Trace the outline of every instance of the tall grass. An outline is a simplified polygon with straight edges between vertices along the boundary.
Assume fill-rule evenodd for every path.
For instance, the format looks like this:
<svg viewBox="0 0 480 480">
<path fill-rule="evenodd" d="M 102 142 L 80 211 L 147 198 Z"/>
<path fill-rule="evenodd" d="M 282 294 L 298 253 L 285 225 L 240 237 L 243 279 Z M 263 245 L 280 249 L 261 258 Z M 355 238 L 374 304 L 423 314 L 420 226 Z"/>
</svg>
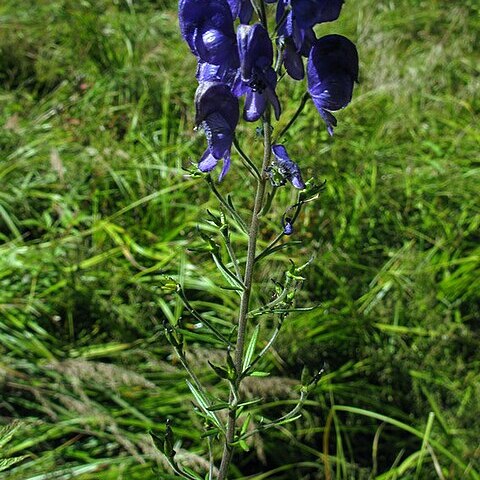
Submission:
<svg viewBox="0 0 480 480">
<path fill-rule="evenodd" d="M 188 340 L 200 376 L 219 389 L 205 361 L 216 355 L 215 344 L 175 298 L 159 288 L 163 274 L 181 280 L 194 306 L 221 329 L 228 331 L 237 305 L 204 255 L 194 251 L 197 227 L 208 230 L 204 212 L 212 206 L 203 179 L 187 177 L 182 169 L 201 154 L 201 141 L 193 130 L 194 65 L 177 33 L 175 2 L 142 0 L 54 1 L 4 0 L 0 6 L 0 295 L 0 424 L 0 478 L 28 480 L 78 478 L 83 480 L 173 478 L 147 432 L 163 435 L 165 418 L 172 417 L 181 460 L 202 471 L 205 449 L 183 374 L 163 337 L 162 319 L 186 318 Z M 296 399 L 295 383 L 305 365 L 312 370 L 325 363 L 327 370 L 301 421 L 252 440 L 249 451 L 236 459 L 237 479 L 480 479 L 479 294 L 480 289 L 479 206 L 479 8 L 476 2 L 392 0 L 376 2 L 360 1 L 346 3 L 337 31 L 357 40 L 361 61 L 361 82 L 351 106 L 341 114 L 335 140 L 329 140 L 312 104 L 284 139 L 305 173 L 327 182 L 318 208 L 306 209 L 293 244 L 277 262 L 266 262 L 257 282 L 280 281 L 285 263 L 307 260 L 313 248 L 318 254 L 305 283 L 303 303 L 319 307 L 290 318 L 274 353 L 263 366 L 273 376 L 248 383 L 248 396 L 263 396 L 268 406 L 281 412 Z M 235 167 L 220 187 L 240 201 L 247 178 Z M 295 111 L 302 92 L 291 85 L 283 122 Z M 240 133 L 249 154 L 258 150 L 259 142 L 253 128 Z M 264 230 L 265 237 L 280 229 L 281 211 Z M 256 293 L 266 299 L 272 291 L 264 287 Z M 260 329 L 265 336 L 270 325 L 264 319 Z M 239 231 L 234 241 L 246 241 Z"/>
</svg>

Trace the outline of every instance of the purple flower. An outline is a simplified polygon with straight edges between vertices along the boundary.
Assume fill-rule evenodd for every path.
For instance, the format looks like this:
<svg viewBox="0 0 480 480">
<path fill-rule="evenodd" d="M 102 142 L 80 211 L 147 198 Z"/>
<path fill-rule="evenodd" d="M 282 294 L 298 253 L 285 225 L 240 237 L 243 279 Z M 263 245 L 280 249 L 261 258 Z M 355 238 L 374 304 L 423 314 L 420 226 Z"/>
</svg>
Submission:
<svg viewBox="0 0 480 480">
<path fill-rule="evenodd" d="M 297 23 L 300 28 L 308 28 L 320 23 L 335 21 L 339 16 L 344 0 L 290 0 L 293 15 Z"/>
<path fill-rule="evenodd" d="M 295 18 L 293 11 L 286 12 L 286 2 L 283 0 L 278 3 L 277 8 L 276 19 L 278 26 L 279 39 L 278 42 L 282 48 L 284 65 L 287 72 L 294 80 L 301 80 L 304 76 L 304 68 L 302 56 L 308 57 L 311 46 L 316 39 L 313 29 L 310 27 L 300 27 Z"/>
<path fill-rule="evenodd" d="M 216 65 L 205 62 L 199 61 L 197 68 L 196 77 L 199 83 L 208 82 L 212 82 L 223 83 L 228 85 L 232 88 L 235 81 L 238 76 L 238 68 L 230 68 L 229 66 L 225 67 L 224 65 Z"/>
<path fill-rule="evenodd" d="M 216 70 L 216 75 L 219 79 L 230 69 L 238 68 L 239 62 L 232 16 L 230 7 L 226 0 L 179 0 L 179 22 L 182 35 L 192 52 L 196 56 L 201 64 L 208 64 L 207 71 Z M 201 75 L 198 80 L 202 80 Z"/>
<path fill-rule="evenodd" d="M 291 182 L 294 187 L 300 189 L 305 189 L 305 184 L 302 178 L 300 170 L 297 164 L 291 160 L 285 147 L 281 144 L 277 144 L 272 146 L 272 152 L 275 158 L 279 173 L 286 179 Z"/>
<path fill-rule="evenodd" d="M 232 13 L 234 19 L 239 18 L 241 24 L 249 24 L 253 16 L 254 8 L 251 0 L 228 0 Z M 266 3 L 274 3 L 278 0 L 265 0 Z"/>
<path fill-rule="evenodd" d="M 247 24 L 250 22 L 253 15 L 253 6 L 250 0 L 228 0 L 232 13 L 234 19 L 238 17 L 242 24 Z"/>
<path fill-rule="evenodd" d="M 308 90 L 318 111 L 326 123 L 329 134 L 333 136 L 333 129 L 337 122 L 335 117 L 329 112 L 342 109 L 351 101 L 354 83 L 358 78 L 358 54 L 355 45 L 345 37 L 338 35 L 329 35 L 321 38 L 315 42 L 311 50 L 307 65 Z"/>
<path fill-rule="evenodd" d="M 207 82 L 200 84 L 196 91 L 195 100 L 196 114 L 195 121 L 196 125 L 202 128 L 207 136 L 208 147 L 201 158 L 198 165 L 199 170 L 203 172 L 209 172 L 214 169 L 220 159 L 223 159 L 223 167 L 218 180 L 222 180 L 230 166 L 230 152 L 235 130 L 239 119 L 239 109 L 238 100 L 231 92 L 229 86 L 219 83 Z"/>
<path fill-rule="evenodd" d="M 246 95 L 244 114 L 245 120 L 253 122 L 259 119 L 265 111 L 268 103 L 272 104 L 277 120 L 280 115 L 280 104 L 275 91 L 277 80 L 275 71 L 272 67 L 273 57 L 273 48 L 267 32 L 263 26 L 257 23 L 252 26 L 240 25 L 237 31 L 238 48 L 240 60 L 240 75 L 233 88 L 233 92 L 238 96 Z"/>
<path fill-rule="evenodd" d="M 283 224 L 283 233 L 288 236 L 292 235 L 294 230 L 293 225 L 291 219 L 287 217 L 284 221 Z"/>
</svg>

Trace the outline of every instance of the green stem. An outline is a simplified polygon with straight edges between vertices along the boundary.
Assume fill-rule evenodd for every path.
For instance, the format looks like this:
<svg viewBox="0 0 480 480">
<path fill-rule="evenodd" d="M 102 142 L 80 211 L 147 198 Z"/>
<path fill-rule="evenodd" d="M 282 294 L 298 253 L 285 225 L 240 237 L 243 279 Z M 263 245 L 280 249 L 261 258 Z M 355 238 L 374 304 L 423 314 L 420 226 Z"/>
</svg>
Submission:
<svg viewBox="0 0 480 480">
<path fill-rule="evenodd" d="M 189 375 L 192 380 L 200 393 L 207 399 L 207 393 L 204 388 L 197 376 L 188 363 L 184 354 L 178 348 L 174 347 L 176 353 L 184 369 Z M 216 412 L 211 412 L 216 419 L 219 424 L 221 423 Z"/>
<path fill-rule="evenodd" d="M 223 197 L 217 189 L 210 175 L 206 177 L 207 182 L 215 196 L 230 214 L 237 223 L 236 225 L 245 233 L 247 232 L 247 228 L 244 221 L 236 211 Z"/>
<path fill-rule="evenodd" d="M 261 178 L 261 175 L 258 169 L 252 161 L 248 156 L 243 150 L 240 145 L 236 137 L 234 137 L 233 142 L 233 144 L 237 152 L 240 156 L 244 162 L 245 166 L 249 169 L 250 173 L 258 180 L 262 179 Z"/>
<path fill-rule="evenodd" d="M 256 261 L 260 260 L 269 253 L 272 248 L 274 248 L 285 235 L 283 232 L 279 234 L 278 234 L 266 248 L 256 257 Z"/>
<path fill-rule="evenodd" d="M 240 269 L 238 260 L 231 244 L 230 239 L 227 234 L 224 238 L 225 243 L 227 251 L 229 255 L 231 262 L 233 265 L 235 272 L 236 275 L 239 281 L 242 282 L 242 277 Z"/>
<path fill-rule="evenodd" d="M 282 137 L 283 137 L 290 128 L 295 122 L 302 112 L 309 98 L 309 94 L 307 91 L 303 96 L 299 105 L 296 111 L 293 116 L 289 122 L 282 130 L 276 138 L 275 143 Z"/>
<path fill-rule="evenodd" d="M 242 291 L 239 313 L 236 344 L 234 354 L 234 363 L 237 375 L 237 380 L 233 383 L 233 388 L 238 396 L 238 390 L 241 378 L 243 354 L 245 346 L 246 331 L 249 306 L 252 288 L 256 251 L 257 239 L 261 212 L 264 204 L 264 200 L 267 182 L 267 178 L 265 171 L 270 162 L 271 154 L 271 138 L 270 113 L 268 109 L 263 119 L 264 143 L 264 150 L 263 161 L 261 171 L 261 177 L 257 184 L 257 188 L 250 227 L 248 240 L 247 257 L 244 277 L 243 282 L 246 288 Z M 232 444 L 235 437 L 236 425 L 237 404 L 234 400 L 235 395 L 231 395 L 230 400 L 230 407 L 222 459 L 219 471 L 218 480 L 224 480 L 227 478 L 228 470 L 233 454 L 233 448 Z"/>
<path fill-rule="evenodd" d="M 212 440 L 210 436 L 208 436 L 207 439 L 209 455 L 209 471 L 208 480 L 214 480 L 214 462 L 213 451 Z"/>
<path fill-rule="evenodd" d="M 281 327 L 283 322 L 279 322 L 276 327 L 268 342 L 251 363 L 247 367 L 242 374 L 242 378 L 246 377 L 252 371 L 254 366 L 261 360 L 270 349 L 273 345 L 280 332 Z"/>
<path fill-rule="evenodd" d="M 194 308 L 190 303 L 182 287 L 178 287 L 177 293 L 187 309 L 192 316 L 199 322 L 206 325 L 218 339 L 226 345 L 230 344 L 229 343 L 228 339 L 209 321 L 202 317 Z"/>
</svg>

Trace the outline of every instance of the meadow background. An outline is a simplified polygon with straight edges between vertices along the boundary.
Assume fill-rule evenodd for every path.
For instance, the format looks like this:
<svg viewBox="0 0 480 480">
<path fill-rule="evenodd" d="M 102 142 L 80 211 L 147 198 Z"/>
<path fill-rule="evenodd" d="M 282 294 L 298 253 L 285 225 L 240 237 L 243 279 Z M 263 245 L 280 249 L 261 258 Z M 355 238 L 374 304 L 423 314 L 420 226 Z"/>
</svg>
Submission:
<svg viewBox="0 0 480 480">
<path fill-rule="evenodd" d="M 204 148 L 204 136 L 193 131 L 194 60 L 179 37 L 174 0 L 2 0 L 0 7 L 0 478 L 24 480 L 70 479 L 99 480 L 172 478 L 147 433 L 162 434 L 166 417 L 172 417 L 181 460 L 194 468 L 204 469 L 205 446 L 182 371 L 163 336 L 162 320 L 184 318 L 190 326 L 189 349 L 201 377 L 216 393 L 223 389 L 205 362 L 220 355 L 207 334 L 184 312 L 179 299 L 160 289 L 162 273 L 181 281 L 194 305 L 221 328 L 228 329 L 238 305 L 205 254 L 186 249 L 198 244 L 197 226 L 207 229 L 205 210 L 218 208 L 203 179 L 187 177 L 181 168 L 198 159 Z M 303 213 L 292 240 L 300 241 L 274 262 L 265 262 L 256 280 L 263 283 L 255 299 L 268 298 L 290 258 L 302 263 L 315 250 L 318 256 L 309 270 L 299 305 L 321 305 L 313 311 L 290 316 L 274 352 L 264 365 L 273 375 L 248 382 L 245 396 L 264 396 L 267 407 L 281 413 L 298 398 L 296 389 L 304 364 L 312 371 L 325 363 L 327 371 L 298 422 L 253 439 L 250 450 L 235 457 L 235 479 L 480 479 L 480 205 L 479 201 L 480 83 L 480 7 L 476 0 L 349 0 L 336 24 L 320 26 L 317 33 L 344 33 L 358 44 L 362 74 L 351 105 L 340 114 L 335 139 L 330 139 L 312 103 L 284 141 L 306 176 L 328 181 L 320 199 Z M 219 187 L 247 211 L 252 201 L 247 176 L 234 156 L 235 165 Z M 304 88 L 285 79 L 281 83 L 285 125 L 299 102 Z M 286 190 L 262 230 L 265 243 L 280 227 L 280 217 L 291 196 Z M 251 156 L 262 149 L 253 126 L 241 127 L 240 138 Z M 237 234 L 235 241 L 244 248 L 245 238 Z"/>
</svg>

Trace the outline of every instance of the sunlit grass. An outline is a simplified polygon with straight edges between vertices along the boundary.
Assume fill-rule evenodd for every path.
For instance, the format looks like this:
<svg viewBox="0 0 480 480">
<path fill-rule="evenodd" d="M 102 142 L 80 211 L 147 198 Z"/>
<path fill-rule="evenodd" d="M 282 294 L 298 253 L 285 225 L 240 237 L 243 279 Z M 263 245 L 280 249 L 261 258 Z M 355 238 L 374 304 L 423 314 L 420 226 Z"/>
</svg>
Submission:
<svg viewBox="0 0 480 480">
<path fill-rule="evenodd" d="M 11 426 L 0 435 L 0 478 L 24 480 L 54 478 L 108 479 L 169 478 L 163 458 L 154 450 L 148 431 L 162 435 L 166 417 L 173 417 L 179 452 L 191 468 L 204 468 L 200 421 L 193 415 L 184 375 L 163 338 L 163 321 L 185 318 L 189 347 L 200 375 L 219 391 L 205 358 L 219 355 L 216 346 L 176 298 L 160 290 L 164 275 L 180 279 L 194 306 L 227 333 L 238 304 L 204 254 L 186 250 L 197 243 L 196 226 L 207 230 L 205 208 L 216 208 L 202 179 L 188 177 L 184 169 L 202 153 L 203 139 L 193 131 L 194 61 L 177 33 L 175 2 L 105 0 L 93 2 L 5 0 L 0 7 L 0 293 L 0 423 Z M 324 193 L 300 218 L 295 239 L 303 243 L 284 251 L 277 262 L 266 261 L 257 281 L 265 282 L 256 299 L 269 297 L 289 258 L 303 263 L 314 249 L 318 253 L 301 296 L 304 305 L 320 305 L 312 312 L 291 316 L 266 368 L 275 371 L 273 379 L 258 379 L 249 386 L 249 395 L 265 395 L 266 405 L 255 413 L 267 416 L 295 401 L 297 391 L 289 385 L 300 377 L 304 364 L 312 371 L 325 364 L 326 373 L 302 418 L 287 430 L 271 431 L 253 441 L 251 451 L 236 458 L 237 478 L 308 479 L 479 479 L 480 385 L 479 328 L 480 255 L 479 162 L 479 10 L 475 2 L 393 0 L 377 2 L 348 2 L 334 31 L 347 34 L 359 44 L 362 80 L 351 105 L 340 114 L 335 139 L 329 139 L 313 105 L 283 139 L 307 176 L 327 181 Z M 220 188 L 235 195 L 235 203 L 248 202 L 247 176 L 237 162 Z M 295 110 L 303 91 L 285 80 L 283 125 Z M 265 242 L 279 229 L 282 211 L 273 211 L 263 228 Z M 253 128 L 242 127 L 240 137 L 252 155 L 260 144 Z M 291 201 L 288 191 L 278 195 L 284 207 Z M 266 335 L 270 323 L 263 319 L 261 334 Z M 246 242 L 241 233 L 234 232 L 235 242 Z M 330 25 L 323 25 L 318 33 L 329 32 Z"/>
</svg>

